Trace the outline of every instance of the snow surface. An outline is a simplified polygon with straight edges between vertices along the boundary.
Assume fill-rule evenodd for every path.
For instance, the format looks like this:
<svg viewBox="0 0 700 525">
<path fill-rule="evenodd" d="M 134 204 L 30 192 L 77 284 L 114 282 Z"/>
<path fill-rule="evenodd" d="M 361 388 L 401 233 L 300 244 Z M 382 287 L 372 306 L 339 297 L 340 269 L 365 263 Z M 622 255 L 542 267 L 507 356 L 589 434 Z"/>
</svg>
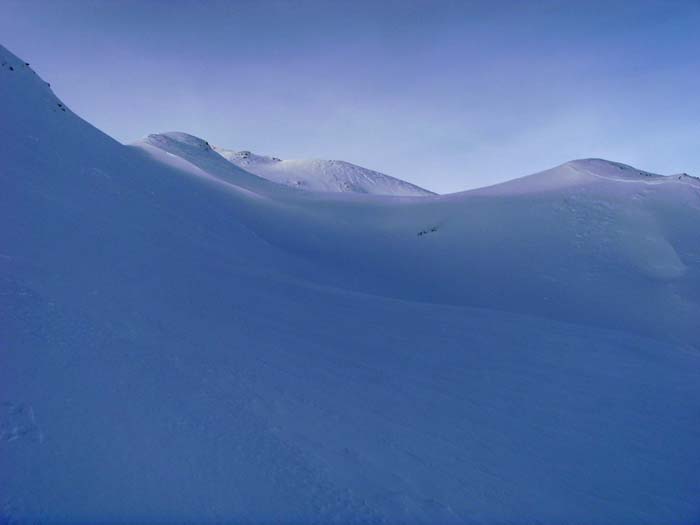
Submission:
<svg viewBox="0 0 700 525">
<path fill-rule="evenodd" d="M 578 161 L 497 186 L 446 196 L 403 197 L 299 191 L 265 180 L 226 161 L 202 140 L 172 135 L 124 147 L 71 113 L 28 66 L 0 47 L 0 401 L 0 515 L 5 522 L 570 523 L 697 523 L 700 518 L 700 341 L 697 326 L 700 304 L 700 186 L 689 176 L 662 177 L 601 160 Z"/>
<path fill-rule="evenodd" d="M 271 181 L 306 190 L 328 192 L 349 192 L 382 195 L 409 196 L 418 196 L 435 195 L 429 191 L 399 179 L 343 161 L 314 159 L 296 160 L 283 160 L 276 157 L 263 156 L 247 151 L 235 151 L 214 147 L 215 151 L 235 165 Z"/>
</svg>

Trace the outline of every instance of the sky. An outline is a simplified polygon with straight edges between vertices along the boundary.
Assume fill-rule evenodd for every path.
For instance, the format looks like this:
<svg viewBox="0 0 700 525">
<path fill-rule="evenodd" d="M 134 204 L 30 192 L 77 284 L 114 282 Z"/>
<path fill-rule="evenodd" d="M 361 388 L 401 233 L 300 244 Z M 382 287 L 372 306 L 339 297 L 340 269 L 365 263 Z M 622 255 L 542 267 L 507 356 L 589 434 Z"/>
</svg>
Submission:
<svg viewBox="0 0 700 525">
<path fill-rule="evenodd" d="M 71 109 L 121 142 L 128 143 L 155 132 L 186 131 L 219 146 L 285 158 L 324 158 L 345 160 L 395 176 L 441 193 L 460 191 L 526 175 L 576 158 L 601 157 L 664 174 L 684 172 L 700 176 L 700 0 L 688 1 L 432 1 L 171 0 L 167 1 L 132 0 L 0 0 L 0 43 L 31 64 Z"/>
</svg>

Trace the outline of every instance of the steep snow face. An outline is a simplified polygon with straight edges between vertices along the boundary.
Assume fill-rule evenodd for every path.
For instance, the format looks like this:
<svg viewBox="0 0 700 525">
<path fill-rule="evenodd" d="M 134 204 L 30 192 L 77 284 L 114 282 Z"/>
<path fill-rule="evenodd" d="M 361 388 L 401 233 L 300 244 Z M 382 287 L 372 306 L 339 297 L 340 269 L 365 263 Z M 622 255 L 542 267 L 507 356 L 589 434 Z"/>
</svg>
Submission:
<svg viewBox="0 0 700 525">
<path fill-rule="evenodd" d="M 380 195 L 411 196 L 426 196 L 434 193 L 399 179 L 343 161 L 331 160 L 283 160 L 278 158 L 258 155 L 248 151 L 235 151 L 214 147 L 215 151 L 232 163 L 252 173 L 277 183 L 308 190 L 327 192 L 349 192 Z"/>
<path fill-rule="evenodd" d="M 231 164 L 200 141 L 181 134 L 124 147 L 72 114 L 22 62 L 0 47 L 0 61 L 15 64 L 0 71 L 0 522 L 394 523 L 696 523 L 700 507 L 700 394 L 697 322 L 700 291 L 697 225 L 700 218 L 700 197 L 695 183 L 676 178 L 623 180 L 565 169 L 577 182 L 564 185 L 556 176 L 527 190 L 522 184 L 447 196 L 400 199 L 383 196 L 299 191 L 264 180 Z"/>
<path fill-rule="evenodd" d="M 3 97 L 3 111 L 13 113 L 23 112 L 21 105 L 25 105 L 28 99 L 41 105 L 32 115 L 47 119 L 47 113 L 66 112 L 68 111 L 62 102 L 53 94 L 48 83 L 44 81 L 31 69 L 30 64 L 19 59 L 0 46 L 0 72 L 2 72 L 2 81 L 0 85 L 0 92 Z"/>
</svg>

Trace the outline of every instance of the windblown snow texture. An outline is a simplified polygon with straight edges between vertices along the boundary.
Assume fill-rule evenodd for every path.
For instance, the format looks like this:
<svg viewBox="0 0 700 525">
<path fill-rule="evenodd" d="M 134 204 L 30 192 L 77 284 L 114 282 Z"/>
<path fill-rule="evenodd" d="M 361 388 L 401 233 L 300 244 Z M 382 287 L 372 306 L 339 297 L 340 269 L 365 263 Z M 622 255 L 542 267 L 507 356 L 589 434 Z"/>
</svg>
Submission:
<svg viewBox="0 0 700 525">
<path fill-rule="evenodd" d="M 461 194 L 411 197 L 302 191 L 272 182 L 229 162 L 205 142 L 185 135 L 156 136 L 134 146 L 123 146 L 71 113 L 29 66 L 0 47 L 0 515 L 6 522 L 451 523 L 696 523 L 700 517 L 700 336 L 696 326 L 700 311 L 700 183 L 687 175 L 663 177 L 602 160 L 578 161 L 507 183 Z"/>
</svg>

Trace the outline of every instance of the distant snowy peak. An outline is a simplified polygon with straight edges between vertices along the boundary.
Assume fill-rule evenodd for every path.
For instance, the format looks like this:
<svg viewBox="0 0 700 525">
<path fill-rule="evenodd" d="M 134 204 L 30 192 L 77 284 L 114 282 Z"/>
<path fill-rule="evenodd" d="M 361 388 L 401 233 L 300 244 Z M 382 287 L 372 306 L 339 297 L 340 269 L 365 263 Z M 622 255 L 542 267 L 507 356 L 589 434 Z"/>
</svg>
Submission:
<svg viewBox="0 0 700 525">
<path fill-rule="evenodd" d="M 347 192 L 382 195 L 407 196 L 423 196 L 434 195 L 434 193 L 394 177 L 343 161 L 314 159 L 302 160 L 285 160 L 275 157 L 258 155 L 249 151 L 235 151 L 214 147 L 213 149 L 228 161 L 256 175 L 277 183 L 312 191 L 335 192 Z"/>
<path fill-rule="evenodd" d="M 623 179 L 634 180 L 639 179 L 660 178 L 664 176 L 638 169 L 632 166 L 608 160 L 596 158 L 589 158 L 570 161 L 552 169 L 561 171 L 570 170 L 578 172 L 586 173 L 591 175 L 613 179 Z"/>
<path fill-rule="evenodd" d="M 274 164 L 282 161 L 282 159 L 275 157 L 264 156 L 255 154 L 249 151 L 234 151 L 228 150 L 214 146 L 213 149 L 227 160 L 242 167 L 251 165 L 255 166 L 259 165 Z"/>
<path fill-rule="evenodd" d="M 596 176 L 615 180 L 657 182 L 667 182 L 680 181 L 691 184 L 700 186 L 700 178 L 685 173 L 681 173 L 670 175 L 663 175 L 641 170 L 632 166 L 621 163 L 594 158 L 570 161 L 559 168 L 566 167 Z"/>
<path fill-rule="evenodd" d="M 595 158 L 573 160 L 544 171 L 522 177 L 491 186 L 469 191 L 473 194 L 496 195 L 539 193 L 592 184 L 598 182 L 608 182 L 633 183 L 649 185 L 668 184 L 679 184 L 700 188 L 700 178 L 684 173 L 666 176 L 646 171 L 621 163 Z"/>
<path fill-rule="evenodd" d="M 207 141 L 192 135 L 182 132 L 166 132 L 164 133 L 152 134 L 145 138 L 143 142 L 162 149 L 168 149 L 174 146 L 181 148 L 185 148 L 202 151 L 213 151 L 213 149 Z"/>
<path fill-rule="evenodd" d="M 249 189 L 264 186 L 276 186 L 269 181 L 250 172 L 222 158 L 206 140 L 183 132 L 166 132 L 157 134 L 152 134 L 130 145 L 144 151 L 152 156 L 159 157 L 161 162 L 173 165 L 174 159 L 186 163 L 179 166 L 189 171 L 193 168 L 215 178 Z"/>
</svg>

